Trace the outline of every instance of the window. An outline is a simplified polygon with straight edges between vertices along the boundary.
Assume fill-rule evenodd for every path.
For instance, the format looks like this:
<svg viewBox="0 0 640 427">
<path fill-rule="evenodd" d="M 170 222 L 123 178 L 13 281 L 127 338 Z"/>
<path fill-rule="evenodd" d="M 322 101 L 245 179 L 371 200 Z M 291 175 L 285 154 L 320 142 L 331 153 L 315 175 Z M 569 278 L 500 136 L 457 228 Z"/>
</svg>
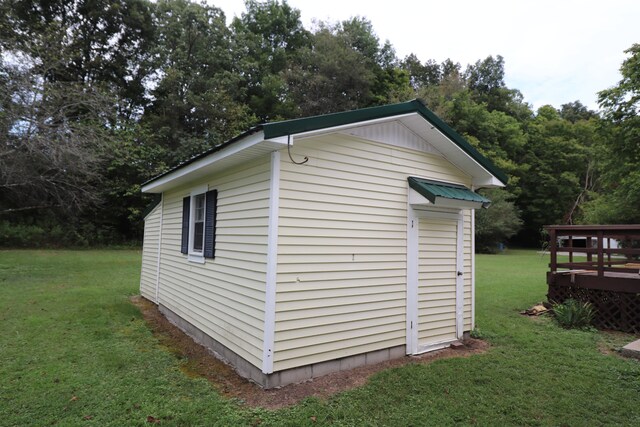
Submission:
<svg viewBox="0 0 640 427">
<path fill-rule="evenodd" d="M 191 252 L 202 253 L 204 242 L 204 233 L 205 211 L 205 194 L 199 194 L 192 198 L 192 201 L 194 209 L 193 226 L 192 225 L 193 233 L 193 243 Z"/>
<path fill-rule="evenodd" d="M 217 203 L 217 190 L 208 190 L 207 186 L 202 186 L 192 190 L 191 195 L 183 199 L 181 253 L 188 255 L 189 261 L 204 263 L 206 258 L 214 258 L 215 252 L 215 235 Z"/>
</svg>

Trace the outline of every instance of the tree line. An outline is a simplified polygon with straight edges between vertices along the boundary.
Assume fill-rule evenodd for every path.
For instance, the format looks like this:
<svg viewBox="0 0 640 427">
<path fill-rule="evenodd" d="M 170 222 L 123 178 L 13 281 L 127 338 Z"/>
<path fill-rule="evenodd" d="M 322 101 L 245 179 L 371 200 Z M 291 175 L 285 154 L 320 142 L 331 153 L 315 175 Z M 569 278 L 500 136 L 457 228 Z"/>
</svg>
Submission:
<svg viewBox="0 0 640 427">
<path fill-rule="evenodd" d="M 557 223 L 640 223 L 640 45 L 632 45 L 621 68 L 622 80 L 616 85 L 599 93 L 600 112 L 591 111 L 578 101 L 555 107 L 546 105 L 534 111 L 517 89 L 505 86 L 503 58 L 490 56 L 464 67 L 453 59 L 423 61 L 413 54 L 399 59 L 390 41 L 381 41 L 367 18 L 356 17 L 340 22 L 317 22 L 310 30 L 302 24 L 299 11 L 280 0 L 246 0 L 246 11 L 227 25 L 223 11 L 213 5 L 182 0 L 13 0 L 0 3 L 0 243 L 7 246 L 119 244 L 141 240 L 143 214 L 152 197 L 140 194 L 140 184 L 173 165 L 222 142 L 258 123 L 393 103 L 419 98 L 511 177 L 505 190 L 485 190 L 494 207 L 477 215 L 477 247 L 488 251 L 507 239 L 522 245 L 538 245 L 542 225 Z"/>
</svg>

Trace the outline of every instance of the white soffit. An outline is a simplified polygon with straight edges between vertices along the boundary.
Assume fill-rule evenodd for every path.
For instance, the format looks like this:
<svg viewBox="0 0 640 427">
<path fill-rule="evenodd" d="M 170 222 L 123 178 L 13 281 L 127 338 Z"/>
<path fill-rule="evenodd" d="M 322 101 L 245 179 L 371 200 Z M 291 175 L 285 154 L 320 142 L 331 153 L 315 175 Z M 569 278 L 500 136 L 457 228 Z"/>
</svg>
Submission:
<svg viewBox="0 0 640 427">
<path fill-rule="evenodd" d="M 495 177 L 454 142 L 447 137 L 421 115 L 416 112 L 367 121 L 316 130 L 302 133 L 295 135 L 296 139 L 307 138 L 325 134 L 340 133 L 401 147 L 409 148 L 442 156 L 458 167 L 463 172 L 472 177 L 472 184 L 475 188 L 488 187 L 504 187 L 503 183 Z M 291 140 L 293 146 L 293 136 Z"/>
<path fill-rule="evenodd" d="M 278 141 L 265 141 L 263 132 L 261 131 L 250 135 L 204 157 L 177 169 L 148 183 L 142 187 L 142 192 L 149 193 L 160 193 L 187 183 L 210 175 L 241 164 L 267 154 L 275 150 L 282 148 L 282 143 Z"/>
<path fill-rule="evenodd" d="M 373 141 L 389 144 L 395 146 L 412 149 L 423 152 L 440 155 L 440 153 L 428 142 L 416 134 L 411 130 L 402 124 L 400 120 L 393 120 L 393 121 L 356 127 L 342 132 L 350 135 Z"/>
</svg>

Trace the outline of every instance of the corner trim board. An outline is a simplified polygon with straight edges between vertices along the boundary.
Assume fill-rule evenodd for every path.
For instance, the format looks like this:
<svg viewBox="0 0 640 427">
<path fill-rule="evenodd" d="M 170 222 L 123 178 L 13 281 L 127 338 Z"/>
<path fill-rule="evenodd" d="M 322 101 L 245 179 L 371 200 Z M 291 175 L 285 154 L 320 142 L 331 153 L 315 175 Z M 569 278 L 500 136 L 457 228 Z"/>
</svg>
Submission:
<svg viewBox="0 0 640 427">
<path fill-rule="evenodd" d="M 262 370 L 263 374 L 269 374 L 273 372 L 274 357 L 275 325 L 276 288 L 277 276 L 277 258 L 279 211 L 280 173 L 280 151 L 273 151 L 271 155 L 268 228 L 265 300 L 264 327 Z"/>
<path fill-rule="evenodd" d="M 159 226 L 158 249 L 157 259 L 156 274 L 156 279 L 155 302 L 157 304 L 159 304 L 160 275 L 161 263 L 162 240 L 163 226 L 164 199 L 164 193 L 161 193 L 160 208 L 160 221 Z"/>
<path fill-rule="evenodd" d="M 471 228 L 471 286 L 471 330 L 475 329 L 475 209 L 471 209 L 471 218 L 470 222 Z"/>
</svg>

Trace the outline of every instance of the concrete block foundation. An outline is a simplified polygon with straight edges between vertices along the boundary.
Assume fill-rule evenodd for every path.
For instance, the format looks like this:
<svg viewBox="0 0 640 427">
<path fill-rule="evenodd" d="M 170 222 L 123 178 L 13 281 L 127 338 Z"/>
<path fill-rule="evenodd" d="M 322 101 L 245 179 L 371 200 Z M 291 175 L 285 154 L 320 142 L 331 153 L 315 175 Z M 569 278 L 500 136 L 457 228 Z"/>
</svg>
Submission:
<svg viewBox="0 0 640 427">
<path fill-rule="evenodd" d="M 159 310 L 169 321 L 188 335 L 196 342 L 207 348 L 218 358 L 232 366 L 239 375 L 252 381 L 266 389 L 275 388 L 316 378 L 330 373 L 347 370 L 366 365 L 371 365 L 406 356 L 406 347 L 403 345 L 342 358 L 289 369 L 268 374 L 263 373 L 260 368 L 255 366 L 208 335 L 163 305 L 159 305 Z"/>
</svg>

